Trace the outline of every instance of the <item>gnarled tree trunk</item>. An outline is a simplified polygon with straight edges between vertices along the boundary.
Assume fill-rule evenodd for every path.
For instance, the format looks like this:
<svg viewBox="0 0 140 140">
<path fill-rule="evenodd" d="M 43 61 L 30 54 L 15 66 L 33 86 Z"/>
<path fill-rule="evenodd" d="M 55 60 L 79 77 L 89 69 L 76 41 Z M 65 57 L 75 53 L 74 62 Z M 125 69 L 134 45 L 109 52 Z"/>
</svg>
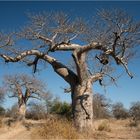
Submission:
<svg viewBox="0 0 140 140">
<path fill-rule="evenodd" d="M 26 106 L 27 105 L 23 104 L 19 107 L 19 114 L 18 119 L 20 120 L 24 120 L 25 119 L 26 111 Z"/>
<path fill-rule="evenodd" d="M 25 119 L 26 111 L 26 104 L 24 100 L 24 99 L 23 95 L 21 98 L 19 97 L 18 105 L 19 105 L 18 120 L 24 120 Z"/>
<path fill-rule="evenodd" d="M 72 108 L 74 120 L 75 126 L 79 129 L 77 130 L 83 131 L 88 130 L 89 127 L 91 130 L 93 123 L 93 99 L 92 88 L 92 84 L 90 82 L 86 82 L 85 85 L 77 85 L 72 88 Z"/>
</svg>

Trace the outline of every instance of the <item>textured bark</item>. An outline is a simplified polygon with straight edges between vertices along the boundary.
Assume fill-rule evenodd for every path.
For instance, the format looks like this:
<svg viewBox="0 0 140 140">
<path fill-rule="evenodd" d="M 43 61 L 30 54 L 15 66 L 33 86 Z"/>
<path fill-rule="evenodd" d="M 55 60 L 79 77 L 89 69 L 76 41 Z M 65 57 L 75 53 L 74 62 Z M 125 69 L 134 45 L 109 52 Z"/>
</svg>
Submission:
<svg viewBox="0 0 140 140">
<path fill-rule="evenodd" d="M 25 119 L 26 109 L 26 102 L 24 97 L 22 96 L 24 95 L 22 95 L 18 97 L 18 103 L 19 109 L 18 116 L 18 120 L 24 120 Z"/>
<path fill-rule="evenodd" d="M 74 121 L 75 125 L 78 129 L 78 130 L 83 131 L 87 130 L 92 128 L 93 122 L 93 99 L 92 88 L 92 84 L 90 82 L 86 82 L 85 85 L 77 85 L 73 88 L 72 99 L 72 108 Z"/>
<path fill-rule="evenodd" d="M 71 88 L 72 90 L 72 105 L 74 121 L 75 125 L 78 129 L 78 130 L 83 131 L 88 130 L 89 127 L 91 130 L 93 123 L 92 124 L 93 119 L 93 102 L 92 97 L 93 99 L 92 88 L 92 80 L 88 73 L 86 61 L 86 56 L 87 54 L 83 52 L 84 53 L 80 53 L 79 50 L 73 52 L 73 56 L 76 66 L 78 78 L 78 83 Z"/>
<path fill-rule="evenodd" d="M 26 104 L 24 103 L 19 106 L 19 111 L 18 120 L 24 120 L 25 119 L 26 111 Z"/>
</svg>

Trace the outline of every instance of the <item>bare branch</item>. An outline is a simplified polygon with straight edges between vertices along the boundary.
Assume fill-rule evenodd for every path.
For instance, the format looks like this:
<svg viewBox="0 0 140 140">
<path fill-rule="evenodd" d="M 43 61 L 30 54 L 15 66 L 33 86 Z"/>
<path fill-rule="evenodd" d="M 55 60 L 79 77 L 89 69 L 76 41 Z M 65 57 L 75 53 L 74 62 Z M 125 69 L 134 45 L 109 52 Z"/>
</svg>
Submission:
<svg viewBox="0 0 140 140">
<path fill-rule="evenodd" d="M 54 42 L 54 41 L 58 34 L 58 33 L 59 32 L 55 33 L 51 40 Z"/>
<path fill-rule="evenodd" d="M 66 88 L 61 87 L 64 91 L 64 93 L 71 93 L 71 88 L 69 87 L 70 88 L 66 87 Z"/>
<path fill-rule="evenodd" d="M 10 95 L 12 96 L 8 95 L 9 98 L 14 98 L 12 97 L 17 98 L 19 97 L 15 95 Z"/>
<path fill-rule="evenodd" d="M 51 43 L 52 45 L 52 40 L 42 35 L 38 34 L 36 34 L 36 37 L 39 39 L 43 40 L 45 43 L 50 45 Z"/>
<path fill-rule="evenodd" d="M 76 35 L 75 35 L 68 40 L 71 41 L 75 39 L 78 35 L 77 33 Z"/>
<path fill-rule="evenodd" d="M 94 75 L 90 76 L 91 82 L 95 82 L 99 80 L 102 80 L 103 76 L 103 73 L 95 73 L 97 74 L 92 74 Z"/>
<path fill-rule="evenodd" d="M 32 98 L 36 99 L 41 100 L 41 98 L 33 96 L 29 96 L 29 98 Z"/>
<path fill-rule="evenodd" d="M 39 57 L 36 56 L 33 62 L 27 64 L 28 66 L 32 66 L 33 64 L 34 68 L 33 66 L 34 73 L 35 73 L 37 69 L 37 65 L 39 60 Z"/>
<path fill-rule="evenodd" d="M 0 44 L 0 48 L 3 48 L 7 46 L 11 46 L 13 42 L 12 37 L 13 33 L 9 34 L 11 35 L 1 35 L 0 33 L 0 41 L 4 43 L 2 44 Z"/>
<path fill-rule="evenodd" d="M 92 42 L 91 44 L 81 47 L 79 53 L 78 51 L 78 55 L 83 54 L 81 53 L 87 52 L 94 49 L 96 50 L 97 49 L 98 50 L 99 49 L 103 50 L 102 49 L 104 50 L 102 45 L 101 44 L 101 43 L 96 42 Z"/>
<path fill-rule="evenodd" d="M 123 58 L 121 58 L 117 56 L 116 56 L 113 54 L 111 54 L 112 56 L 115 60 L 118 65 L 122 64 L 121 65 L 125 68 L 125 70 L 128 75 L 128 77 L 129 75 L 132 80 L 133 76 L 129 71 L 128 66 L 127 68 L 127 63 L 123 61 Z"/>
<path fill-rule="evenodd" d="M 66 42 L 62 42 L 58 44 L 56 44 L 50 48 L 50 51 L 73 51 L 77 49 L 81 49 L 83 47 L 81 45 L 77 44 L 71 44 Z"/>
<path fill-rule="evenodd" d="M 42 57 L 43 55 L 44 54 L 37 50 L 28 50 L 26 51 L 25 51 L 18 55 L 14 58 L 15 57 L 11 57 L 6 55 L 0 54 L 0 55 L 5 61 L 6 62 L 17 62 L 21 60 L 27 56 L 30 55 L 34 55 Z"/>
<path fill-rule="evenodd" d="M 115 38 L 112 46 L 114 54 L 116 53 L 116 46 L 117 42 L 120 37 L 117 32 L 114 32 Z"/>
<path fill-rule="evenodd" d="M 111 83 L 112 81 L 117 87 L 116 79 L 117 81 L 117 79 L 110 75 L 106 73 L 103 74 L 111 79 Z"/>
<path fill-rule="evenodd" d="M 1 57 L 5 59 L 5 62 L 17 62 L 21 60 L 27 56 L 34 55 L 46 61 L 50 64 L 51 64 L 54 69 L 55 72 L 57 73 L 67 81 L 68 83 L 73 84 L 76 82 L 77 82 L 77 78 L 76 74 L 67 67 L 58 61 L 54 58 L 47 55 L 45 55 L 39 51 L 37 50 L 31 50 L 29 51 L 25 51 L 23 52 L 19 55 L 15 57 L 16 58 L 11 57 L 1 54 L 0 55 Z"/>
<path fill-rule="evenodd" d="M 126 63 L 122 62 L 121 62 L 125 69 L 127 74 L 129 75 L 132 80 L 133 76 L 130 72 L 128 68 Z"/>
</svg>

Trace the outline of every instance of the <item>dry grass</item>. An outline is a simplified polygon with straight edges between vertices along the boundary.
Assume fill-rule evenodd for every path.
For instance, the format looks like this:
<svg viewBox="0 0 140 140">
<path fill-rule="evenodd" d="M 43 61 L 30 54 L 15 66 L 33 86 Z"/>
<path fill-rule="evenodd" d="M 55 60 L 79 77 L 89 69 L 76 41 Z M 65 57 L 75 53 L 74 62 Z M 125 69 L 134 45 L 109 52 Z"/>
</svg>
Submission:
<svg viewBox="0 0 140 140">
<path fill-rule="evenodd" d="M 82 136 L 77 132 L 72 123 L 67 120 L 58 118 L 49 118 L 51 119 L 47 119 L 45 123 L 41 126 L 35 129 L 35 130 L 32 134 L 33 138 L 37 138 L 35 137 L 46 139 L 75 139 L 82 138 Z M 38 135 L 38 136 L 36 135 L 37 133 Z"/>
<path fill-rule="evenodd" d="M 110 132 L 111 130 L 110 126 L 107 121 L 104 121 L 100 123 L 98 127 L 98 131 L 105 131 Z"/>
<path fill-rule="evenodd" d="M 32 134 L 33 138 L 39 139 L 43 138 L 41 139 L 95 139 L 93 140 L 102 139 L 106 140 L 121 139 L 125 139 L 129 140 L 136 139 L 140 139 L 140 135 L 139 133 L 140 127 L 135 127 L 131 128 L 129 124 L 130 124 L 130 121 L 128 120 L 117 120 L 113 119 L 109 120 L 96 120 L 94 123 L 94 129 L 88 133 L 81 133 L 83 134 L 78 133 L 71 123 L 70 122 L 66 120 L 53 118 L 54 119 L 47 119 L 45 123 L 41 126 L 37 128 L 35 128 Z"/>
<path fill-rule="evenodd" d="M 140 121 L 136 127 L 132 126 L 130 128 L 130 120 L 117 120 L 113 119 L 107 120 L 108 119 L 96 120 L 94 122 L 94 128 L 88 133 L 85 134 L 84 131 L 82 134 L 77 132 L 72 123 L 68 121 L 61 118 L 62 119 L 54 117 L 44 120 L 32 121 L 34 120 L 26 120 L 25 124 L 18 122 L 13 122 L 10 126 L 6 123 L 3 122 L 7 122 L 7 119 L 0 119 L 2 126 L 1 124 L 0 133 L 0 140 L 4 139 L 8 140 L 13 139 L 19 140 L 26 139 L 30 140 L 37 139 L 35 140 L 44 139 L 85 139 L 104 140 L 117 140 L 121 139 L 130 140 L 136 140 L 140 139 Z"/>
<path fill-rule="evenodd" d="M 2 126 L 2 119 L 0 117 L 0 129 Z"/>
<path fill-rule="evenodd" d="M 1 117 L 0 118 L 0 128 L 2 128 L 4 124 L 3 123 L 3 119 L 5 118 Z"/>
</svg>

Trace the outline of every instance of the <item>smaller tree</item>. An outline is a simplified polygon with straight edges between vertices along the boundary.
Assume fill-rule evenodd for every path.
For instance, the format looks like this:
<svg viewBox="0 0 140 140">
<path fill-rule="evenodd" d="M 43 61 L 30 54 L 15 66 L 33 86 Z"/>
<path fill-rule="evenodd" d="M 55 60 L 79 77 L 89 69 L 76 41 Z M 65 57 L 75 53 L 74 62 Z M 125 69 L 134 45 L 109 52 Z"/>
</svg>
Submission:
<svg viewBox="0 0 140 140">
<path fill-rule="evenodd" d="M 30 98 L 38 99 L 40 100 L 43 94 L 45 94 L 48 92 L 45 90 L 45 86 L 42 81 L 36 79 L 27 75 L 17 75 L 11 76 L 13 75 L 7 75 L 6 77 L 5 75 L 4 85 L 6 86 L 8 95 L 10 98 L 14 98 L 13 97 L 18 99 L 18 118 L 21 120 L 25 118 L 26 108 L 27 103 Z"/>
<path fill-rule="evenodd" d="M 137 121 L 140 121 L 140 101 L 136 102 L 132 103 L 132 104 L 129 111 L 130 117 L 132 117 L 133 121 L 137 124 Z"/>
<path fill-rule="evenodd" d="M 127 110 L 126 110 L 121 102 L 119 102 L 117 103 L 112 106 L 112 110 L 113 116 L 117 119 L 126 119 L 129 115 Z"/>
<path fill-rule="evenodd" d="M 98 94 L 94 94 L 93 97 L 93 110 L 94 118 L 106 118 L 110 116 L 109 109 L 110 105 L 109 101 L 104 95 Z"/>
</svg>

